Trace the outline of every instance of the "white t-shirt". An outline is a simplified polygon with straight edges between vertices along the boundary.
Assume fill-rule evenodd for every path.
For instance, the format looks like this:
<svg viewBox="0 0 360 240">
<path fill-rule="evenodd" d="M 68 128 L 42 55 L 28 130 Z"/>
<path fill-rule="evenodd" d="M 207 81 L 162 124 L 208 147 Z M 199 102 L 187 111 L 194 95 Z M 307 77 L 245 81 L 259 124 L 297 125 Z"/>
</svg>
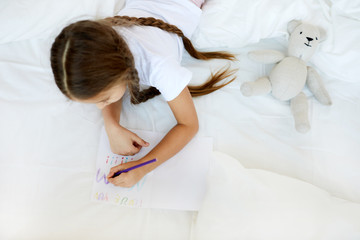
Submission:
<svg viewBox="0 0 360 240">
<path fill-rule="evenodd" d="M 156 27 L 138 26 L 128 27 L 119 27 L 115 26 L 114 28 L 124 39 L 127 43 L 134 57 L 135 65 L 139 75 L 141 85 L 152 86 L 158 89 L 166 101 L 170 101 L 177 97 L 180 93 L 187 85 L 192 77 L 192 73 L 187 69 L 180 65 L 184 48 L 182 39 L 175 34 L 167 32 Z M 201 11 L 196 5 L 188 0 L 128 0 L 124 9 L 117 14 L 135 17 L 153 17 L 174 25 L 181 29 L 189 39 L 199 23 Z"/>
</svg>

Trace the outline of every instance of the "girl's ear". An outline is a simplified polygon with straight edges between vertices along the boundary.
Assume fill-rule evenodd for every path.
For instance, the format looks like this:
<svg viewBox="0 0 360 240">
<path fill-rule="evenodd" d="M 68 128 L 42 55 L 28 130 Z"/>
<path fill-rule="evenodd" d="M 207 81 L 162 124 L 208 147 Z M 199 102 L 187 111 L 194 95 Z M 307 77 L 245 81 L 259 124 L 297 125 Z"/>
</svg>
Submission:
<svg viewBox="0 0 360 240">
<path fill-rule="evenodd" d="M 297 27 L 302 24 L 302 22 L 298 20 L 293 20 L 289 22 L 287 26 L 288 33 L 291 34 L 295 29 Z"/>
</svg>

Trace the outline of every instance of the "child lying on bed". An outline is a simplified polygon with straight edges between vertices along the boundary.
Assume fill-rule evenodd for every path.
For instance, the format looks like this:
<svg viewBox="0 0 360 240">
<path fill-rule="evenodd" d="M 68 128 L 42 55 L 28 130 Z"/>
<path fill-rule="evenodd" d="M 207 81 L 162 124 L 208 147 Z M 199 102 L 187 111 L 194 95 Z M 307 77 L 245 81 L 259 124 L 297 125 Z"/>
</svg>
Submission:
<svg viewBox="0 0 360 240">
<path fill-rule="evenodd" d="M 124 164 L 112 168 L 108 176 L 108 181 L 117 186 L 130 187 L 134 185 L 148 173 L 181 150 L 194 136 L 198 130 L 198 120 L 192 97 L 207 94 L 226 85 L 214 86 L 221 80 L 231 75 L 231 71 L 225 70 L 214 75 L 205 85 L 193 87 L 187 87 L 192 76 L 191 72 L 180 65 L 184 47 L 192 57 L 205 60 L 216 58 L 233 60 L 234 56 L 228 53 L 220 52 L 197 52 L 186 35 L 190 37 L 197 25 L 201 14 L 200 7 L 203 1 L 175 0 L 132 0 L 127 2 L 126 6 L 117 16 L 96 21 L 85 20 L 74 23 L 64 28 L 53 43 L 51 51 L 51 65 L 56 83 L 62 93 L 72 100 L 85 103 L 95 103 L 102 112 L 112 151 L 117 154 L 126 155 L 134 155 L 149 144 L 138 136 L 120 125 L 121 100 L 127 88 L 133 104 L 138 104 L 160 94 L 165 98 L 173 113 L 177 123 L 151 152 L 143 158 L 137 161 Z M 114 173 L 153 158 L 157 158 L 156 162 L 112 178 Z M 150 86 L 142 91 L 139 84 Z"/>
</svg>

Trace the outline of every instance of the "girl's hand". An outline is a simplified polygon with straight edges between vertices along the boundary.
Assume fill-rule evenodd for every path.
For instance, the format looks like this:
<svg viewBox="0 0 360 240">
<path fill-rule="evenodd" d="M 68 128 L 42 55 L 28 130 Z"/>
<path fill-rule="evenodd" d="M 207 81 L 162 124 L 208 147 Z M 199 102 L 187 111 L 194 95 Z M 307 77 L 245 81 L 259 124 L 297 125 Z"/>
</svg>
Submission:
<svg viewBox="0 0 360 240">
<path fill-rule="evenodd" d="M 142 147 L 146 147 L 149 146 L 149 143 L 145 141 L 134 133 L 123 127 L 119 125 L 115 126 L 114 126 L 107 131 L 110 143 L 110 145 L 112 152 L 119 155 L 123 155 L 127 156 L 129 155 L 133 155 L 137 153 L 141 150 Z"/>
<path fill-rule="evenodd" d="M 143 161 L 134 161 L 122 164 L 111 168 L 109 173 L 107 176 L 107 180 L 112 184 L 116 186 L 129 188 L 133 186 L 143 178 L 148 172 L 146 171 L 146 167 L 140 167 L 135 169 L 128 172 L 122 173 L 118 176 L 114 178 L 111 177 L 117 172 L 121 170 L 126 169 L 139 164 Z"/>
</svg>

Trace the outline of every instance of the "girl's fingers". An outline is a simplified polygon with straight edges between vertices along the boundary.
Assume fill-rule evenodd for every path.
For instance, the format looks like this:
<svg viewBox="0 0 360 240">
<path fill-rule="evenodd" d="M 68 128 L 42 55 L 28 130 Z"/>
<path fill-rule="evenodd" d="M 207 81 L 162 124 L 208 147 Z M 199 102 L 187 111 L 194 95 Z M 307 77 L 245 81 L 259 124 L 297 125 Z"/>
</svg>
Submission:
<svg viewBox="0 0 360 240">
<path fill-rule="evenodd" d="M 110 178 L 108 181 L 112 184 L 116 186 L 120 186 L 122 184 L 121 180 L 118 179 L 118 177 L 114 178 Z"/>
<path fill-rule="evenodd" d="M 108 181 L 113 184 L 116 183 L 118 183 L 120 181 L 121 183 L 122 177 L 120 175 L 114 178 L 111 177 L 114 175 L 114 173 L 111 174 L 111 176 L 109 172 L 109 174 Z"/>
<path fill-rule="evenodd" d="M 109 181 L 112 184 L 116 186 L 125 187 L 126 185 L 126 173 L 124 173 L 114 178 L 110 178 Z"/>
<path fill-rule="evenodd" d="M 127 169 L 128 168 L 134 165 L 134 163 L 129 162 L 127 163 L 123 163 L 118 165 L 111 168 L 110 168 L 109 172 L 107 176 L 108 179 L 112 177 L 115 173 L 121 170 Z"/>
<path fill-rule="evenodd" d="M 134 135 L 134 139 L 133 139 L 135 143 L 141 146 L 141 147 L 145 147 L 149 146 L 149 143 L 144 140 L 136 135 Z"/>
<path fill-rule="evenodd" d="M 132 155 L 132 156 L 136 154 L 141 150 L 142 146 L 138 145 L 135 143 L 134 142 L 134 146 L 133 146 L 130 154 L 128 155 Z"/>
<path fill-rule="evenodd" d="M 111 178 L 115 173 L 123 169 L 125 169 L 123 165 L 117 165 L 119 166 L 115 166 L 111 168 L 108 175 L 107 174 L 107 178 Z"/>
<path fill-rule="evenodd" d="M 146 147 L 149 146 L 149 143 L 145 141 L 136 135 L 134 135 L 133 142 L 130 152 L 126 155 L 134 155 L 140 151 L 142 147 Z"/>
</svg>

